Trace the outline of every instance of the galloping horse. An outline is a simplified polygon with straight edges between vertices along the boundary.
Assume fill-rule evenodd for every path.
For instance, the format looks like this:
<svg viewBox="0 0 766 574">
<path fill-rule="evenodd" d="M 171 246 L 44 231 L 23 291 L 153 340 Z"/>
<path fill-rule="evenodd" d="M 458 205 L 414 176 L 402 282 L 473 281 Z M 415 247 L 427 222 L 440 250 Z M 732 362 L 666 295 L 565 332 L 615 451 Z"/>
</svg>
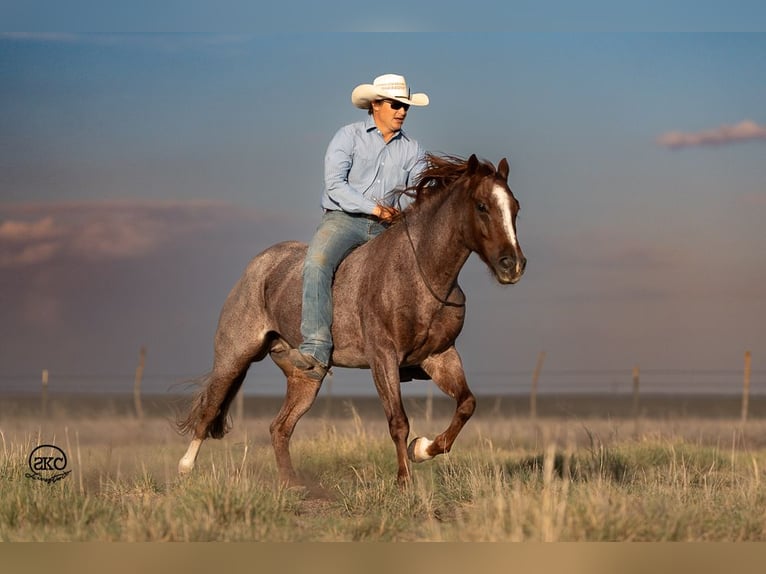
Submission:
<svg viewBox="0 0 766 574">
<path fill-rule="evenodd" d="M 497 167 L 472 155 L 468 160 L 447 156 L 429 155 L 427 166 L 414 189 L 414 199 L 390 228 L 348 255 L 337 270 L 334 283 L 333 366 L 370 369 L 386 416 L 397 455 L 399 483 L 410 480 L 409 460 L 417 463 L 450 451 L 457 436 L 475 410 L 475 398 L 467 384 L 460 357 L 454 345 L 465 319 L 465 295 L 457 283 L 459 272 L 472 252 L 478 253 L 500 284 L 514 284 L 520 279 L 527 264 L 516 235 L 516 217 L 520 207 L 508 185 L 509 164 L 504 158 Z M 307 245 L 288 241 L 272 246 L 254 258 L 232 290 L 222 309 L 215 338 L 214 365 L 204 389 L 197 395 L 187 417 L 178 423 L 180 432 L 193 432 L 193 440 L 179 464 L 179 473 L 190 473 L 204 438 L 220 438 L 228 431 L 227 412 L 251 364 L 269 355 L 287 377 L 286 397 L 279 413 L 269 427 L 281 482 L 290 483 L 298 480 L 289 455 L 289 442 L 297 421 L 310 409 L 322 383 L 306 377 L 286 360 L 287 352 L 300 344 L 302 265 Z M 400 381 L 431 378 L 436 385 L 456 402 L 456 411 L 447 429 L 432 441 L 418 436 L 407 446 L 410 425 L 402 403 Z"/>
</svg>

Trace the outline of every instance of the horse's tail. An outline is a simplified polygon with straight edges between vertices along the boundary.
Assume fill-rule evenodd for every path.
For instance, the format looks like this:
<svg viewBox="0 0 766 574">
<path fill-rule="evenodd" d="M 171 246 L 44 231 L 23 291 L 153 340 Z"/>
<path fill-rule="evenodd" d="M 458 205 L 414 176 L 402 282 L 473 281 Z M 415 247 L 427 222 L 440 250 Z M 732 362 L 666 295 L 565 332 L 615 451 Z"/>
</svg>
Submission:
<svg viewBox="0 0 766 574">
<path fill-rule="evenodd" d="M 191 399 L 185 399 L 182 406 L 182 410 L 178 409 L 176 413 L 175 422 L 176 430 L 182 435 L 186 435 L 194 430 L 200 418 L 200 414 L 204 407 L 204 399 L 205 391 L 210 379 L 210 373 L 191 380 L 185 381 L 182 385 L 196 387 L 197 389 Z"/>
<path fill-rule="evenodd" d="M 214 407 L 210 404 L 208 393 L 211 389 L 212 375 L 209 373 L 190 382 L 191 384 L 201 387 L 199 391 L 194 395 L 184 411 L 177 414 L 175 424 L 177 430 L 181 435 L 193 433 L 196 438 L 213 438 L 220 439 L 232 429 L 231 421 L 228 415 L 230 406 L 240 388 L 245 377 L 246 371 L 235 378 L 229 386 L 224 399 L 216 409 L 216 412 L 211 412 Z M 200 424 L 205 424 L 206 428 L 202 429 L 198 428 Z"/>
</svg>

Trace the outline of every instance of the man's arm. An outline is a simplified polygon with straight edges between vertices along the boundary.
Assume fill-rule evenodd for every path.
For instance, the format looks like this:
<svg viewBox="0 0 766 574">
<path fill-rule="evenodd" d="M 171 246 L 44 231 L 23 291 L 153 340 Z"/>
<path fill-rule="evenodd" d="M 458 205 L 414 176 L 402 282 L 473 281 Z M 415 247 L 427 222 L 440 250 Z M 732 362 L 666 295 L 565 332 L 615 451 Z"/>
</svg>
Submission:
<svg viewBox="0 0 766 574">
<path fill-rule="evenodd" d="M 348 176 L 352 163 L 354 144 L 353 135 L 346 127 L 338 131 L 329 144 L 325 157 L 325 182 L 326 192 L 330 200 L 343 211 L 350 213 L 374 214 L 377 204 L 364 196 L 348 183 Z"/>
</svg>

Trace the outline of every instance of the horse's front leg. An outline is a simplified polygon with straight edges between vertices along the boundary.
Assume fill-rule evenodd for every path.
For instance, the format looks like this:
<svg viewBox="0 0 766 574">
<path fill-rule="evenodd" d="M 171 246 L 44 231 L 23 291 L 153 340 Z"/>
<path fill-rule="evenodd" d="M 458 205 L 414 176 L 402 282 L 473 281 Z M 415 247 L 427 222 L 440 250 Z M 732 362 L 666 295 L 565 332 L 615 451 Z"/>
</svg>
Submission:
<svg viewBox="0 0 766 574">
<path fill-rule="evenodd" d="M 476 401 L 474 396 L 468 387 L 460 357 L 455 348 L 453 346 L 442 354 L 431 356 L 422 363 L 422 367 L 442 391 L 456 401 L 456 410 L 448 428 L 431 441 L 423 437 L 416 437 L 409 446 L 408 451 L 409 458 L 414 462 L 421 462 L 430 459 L 439 454 L 446 453 L 450 451 L 456 438 L 475 410 Z"/>
<path fill-rule="evenodd" d="M 411 477 L 407 452 L 407 440 L 409 433 L 409 422 L 402 402 L 399 375 L 399 366 L 395 356 L 383 355 L 377 355 L 376 359 L 371 362 L 373 378 L 387 418 L 391 437 L 394 443 L 396 450 L 398 470 L 397 477 L 400 486 L 409 483 Z"/>
</svg>

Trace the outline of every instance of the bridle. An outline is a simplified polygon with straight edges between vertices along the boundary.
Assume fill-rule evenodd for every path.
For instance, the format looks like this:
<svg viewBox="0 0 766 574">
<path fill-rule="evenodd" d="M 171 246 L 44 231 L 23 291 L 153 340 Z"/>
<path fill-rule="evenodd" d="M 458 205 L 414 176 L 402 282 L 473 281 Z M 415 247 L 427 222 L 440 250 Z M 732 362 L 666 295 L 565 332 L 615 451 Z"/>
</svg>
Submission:
<svg viewBox="0 0 766 574">
<path fill-rule="evenodd" d="M 446 299 L 439 296 L 431 286 L 421 266 L 410 232 L 405 211 L 400 210 L 402 220 L 408 240 L 412 250 L 416 265 L 421 278 L 426 287 L 433 297 L 444 306 L 462 308 L 460 307 L 465 307 L 465 303 L 458 303 L 449 301 Z M 454 284 L 450 291 L 454 288 Z"/>
</svg>

